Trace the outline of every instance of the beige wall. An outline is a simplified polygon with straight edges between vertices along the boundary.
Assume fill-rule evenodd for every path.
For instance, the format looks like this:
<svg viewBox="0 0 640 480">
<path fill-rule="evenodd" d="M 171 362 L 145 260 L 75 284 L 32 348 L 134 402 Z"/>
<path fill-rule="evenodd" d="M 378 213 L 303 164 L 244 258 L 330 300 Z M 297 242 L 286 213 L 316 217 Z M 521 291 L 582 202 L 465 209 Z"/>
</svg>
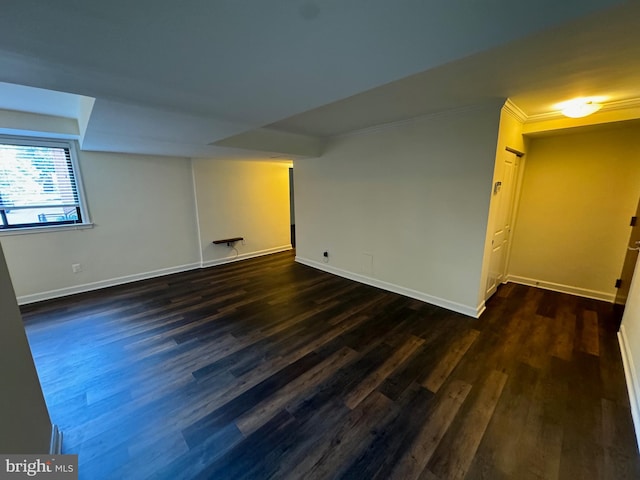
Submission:
<svg viewBox="0 0 640 480">
<path fill-rule="evenodd" d="M 79 152 L 79 161 L 93 228 L 7 235 L 1 236 L 19 303 L 26 303 L 193 268 L 221 263 L 291 248 L 289 219 L 290 211 L 288 169 L 291 164 L 282 162 L 192 160 L 180 158 L 84 152 Z M 238 255 L 229 247 L 211 245 L 213 239 L 243 236 L 246 242 L 237 244 Z M 81 264 L 83 271 L 73 274 L 71 264 Z"/>
<path fill-rule="evenodd" d="M 471 315 L 476 315 L 480 306 L 478 300 L 501 104 L 491 104 L 461 111 L 453 111 L 377 130 L 337 138 L 330 142 L 322 158 L 295 161 L 295 194 L 298 261 L 344 276 L 412 296 Z M 324 263 L 322 252 L 329 251 L 328 263 Z"/>
<path fill-rule="evenodd" d="M 79 157 L 84 187 L 94 228 L 79 230 L 69 230 L 13 235 L 5 235 L 1 237 L 16 293 L 21 302 L 28 302 L 169 272 L 199 265 L 197 233 L 191 168 L 189 159 L 85 152 L 80 152 Z M 82 264 L 82 272 L 73 274 L 71 264 Z"/>
<path fill-rule="evenodd" d="M 636 127 L 604 128 L 588 132 L 531 139 L 528 149 L 519 210 L 514 234 L 509 274 L 513 280 L 577 294 L 611 301 L 615 294 L 614 282 L 620 273 L 629 234 L 629 220 L 635 211 L 640 193 L 640 128 Z"/>
<path fill-rule="evenodd" d="M 7 454 L 49 453 L 52 428 L 51 423 L 38 378 L 9 275 L 1 245 L 0 246 L 0 385 L 0 452 Z"/>
<path fill-rule="evenodd" d="M 280 162 L 195 159 L 192 161 L 195 185 L 203 265 L 212 265 L 236 258 L 244 258 L 291 248 L 290 229 L 289 172 L 290 163 Z M 237 252 L 225 245 L 213 245 L 212 240 L 243 236 L 244 241 L 236 244 Z"/>
</svg>

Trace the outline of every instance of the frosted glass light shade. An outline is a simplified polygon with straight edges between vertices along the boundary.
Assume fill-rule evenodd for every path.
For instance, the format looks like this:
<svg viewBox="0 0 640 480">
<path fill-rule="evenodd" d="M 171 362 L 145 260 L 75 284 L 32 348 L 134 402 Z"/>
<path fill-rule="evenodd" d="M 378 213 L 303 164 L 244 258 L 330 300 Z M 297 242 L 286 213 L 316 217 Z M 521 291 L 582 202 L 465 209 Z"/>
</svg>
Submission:
<svg viewBox="0 0 640 480">
<path fill-rule="evenodd" d="M 572 118 L 579 118 L 584 117 L 590 115 L 594 113 L 602 108 L 601 104 L 590 101 L 586 101 L 582 99 L 578 99 L 573 101 L 567 102 L 564 106 L 561 111 L 565 116 Z"/>
</svg>

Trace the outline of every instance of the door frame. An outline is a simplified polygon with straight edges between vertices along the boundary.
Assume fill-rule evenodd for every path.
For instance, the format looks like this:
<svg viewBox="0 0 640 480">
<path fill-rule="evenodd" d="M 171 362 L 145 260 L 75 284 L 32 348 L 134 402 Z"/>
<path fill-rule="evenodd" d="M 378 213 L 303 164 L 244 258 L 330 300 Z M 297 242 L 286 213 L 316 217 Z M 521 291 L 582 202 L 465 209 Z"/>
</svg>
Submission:
<svg viewBox="0 0 640 480">
<path fill-rule="evenodd" d="M 511 227 L 505 247 L 502 274 L 500 282 L 488 288 L 491 272 L 491 264 L 493 252 L 493 243 L 502 197 L 498 200 L 493 192 L 497 182 L 500 182 L 503 172 L 504 152 L 500 152 L 496 157 L 494 169 L 494 175 L 491 187 L 491 199 L 489 211 L 489 218 L 486 241 L 487 245 L 485 246 L 488 256 L 485 260 L 486 264 L 486 275 L 483 279 L 482 292 L 482 296 L 484 301 L 488 300 L 497 290 L 499 284 L 507 283 L 509 279 L 509 268 L 513 235 L 516 225 L 525 166 L 525 153 L 511 147 L 506 146 L 504 150 L 515 155 L 514 168 L 516 169 L 513 180 L 515 183 L 510 206 L 509 223 Z"/>
</svg>

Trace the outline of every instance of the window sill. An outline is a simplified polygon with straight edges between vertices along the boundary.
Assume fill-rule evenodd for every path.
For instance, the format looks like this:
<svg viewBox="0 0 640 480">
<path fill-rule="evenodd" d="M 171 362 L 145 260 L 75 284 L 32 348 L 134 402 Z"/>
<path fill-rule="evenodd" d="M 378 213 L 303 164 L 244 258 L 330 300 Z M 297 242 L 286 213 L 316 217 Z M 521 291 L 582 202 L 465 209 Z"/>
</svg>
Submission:
<svg viewBox="0 0 640 480">
<path fill-rule="evenodd" d="M 96 225 L 93 223 L 82 223 L 80 224 L 46 226 L 38 227 L 30 227 L 5 230 L 0 230 L 0 237 L 5 236 L 20 235 L 29 234 L 52 233 L 62 231 L 91 229 Z"/>
</svg>

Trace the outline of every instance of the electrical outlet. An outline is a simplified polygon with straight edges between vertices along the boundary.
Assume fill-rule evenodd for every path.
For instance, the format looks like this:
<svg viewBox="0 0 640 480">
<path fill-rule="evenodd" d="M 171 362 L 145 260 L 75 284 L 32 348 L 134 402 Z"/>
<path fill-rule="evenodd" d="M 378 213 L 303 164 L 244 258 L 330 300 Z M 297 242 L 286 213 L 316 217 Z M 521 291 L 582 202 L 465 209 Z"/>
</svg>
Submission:
<svg viewBox="0 0 640 480">
<path fill-rule="evenodd" d="M 328 251 L 324 251 L 323 253 L 323 257 L 328 258 L 329 254 Z"/>
<path fill-rule="evenodd" d="M 73 273 L 77 273 L 82 272 L 82 265 L 80 264 L 72 264 L 72 269 Z"/>
</svg>

